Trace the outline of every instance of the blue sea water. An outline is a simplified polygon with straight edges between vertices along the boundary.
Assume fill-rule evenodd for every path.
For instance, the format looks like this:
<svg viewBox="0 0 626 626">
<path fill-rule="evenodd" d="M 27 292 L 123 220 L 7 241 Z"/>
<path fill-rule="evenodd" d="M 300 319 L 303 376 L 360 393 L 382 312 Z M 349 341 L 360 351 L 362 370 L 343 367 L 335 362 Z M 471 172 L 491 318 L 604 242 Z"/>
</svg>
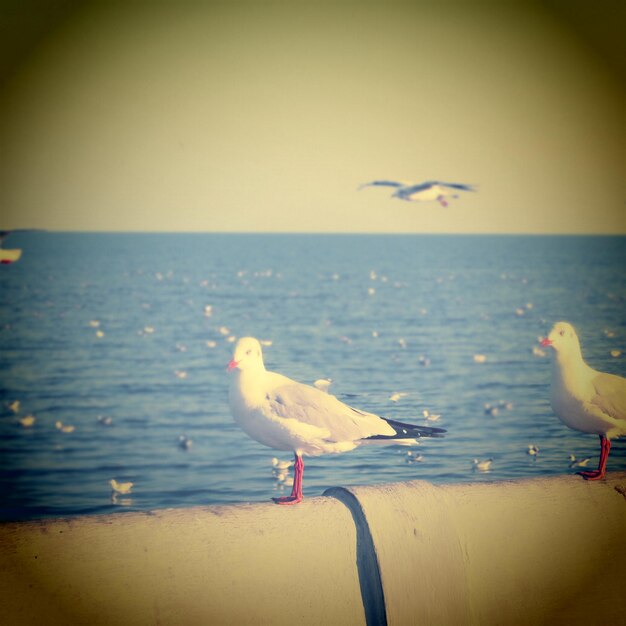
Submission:
<svg viewBox="0 0 626 626">
<path fill-rule="evenodd" d="M 331 486 L 423 479 L 437 483 L 498 480 L 572 473 L 569 454 L 598 463 L 598 438 L 569 430 L 552 414 L 549 404 L 550 355 L 537 356 L 532 349 L 556 320 L 567 319 L 577 326 L 587 361 L 598 369 L 626 375 L 626 237 L 373 235 L 127 234 L 22 232 L 12 235 L 5 244 L 24 249 L 20 262 L 0 268 L 0 519 L 16 519 L 266 500 L 282 491 L 271 465 L 271 457 L 290 458 L 248 439 L 233 422 L 228 409 L 228 363 L 236 336 L 253 335 L 272 344 L 265 347 L 266 366 L 303 382 L 332 377 L 331 392 L 354 406 L 393 418 L 423 424 L 423 410 L 442 415 L 436 424 L 449 430 L 445 440 L 423 440 L 419 447 L 365 446 L 346 454 L 305 460 L 304 496 L 318 495 Z M 626 444 L 616 441 L 609 460 L 609 470 L 626 470 Z M 111 500 L 110 479 L 135 482 L 132 494 Z M 493 459 L 489 473 L 473 469 L 472 459 Z M 22 427 L 19 419 L 31 413 L 37 419 L 32 427 Z M 178 445 L 181 434 L 194 440 L 189 450 Z M 57 420 L 76 429 L 68 434 L 55 427 Z M 537 457 L 526 454 L 530 443 L 540 448 Z M 485 404 L 498 405 L 497 415 L 485 412 Z M 16 415 L 7 406 L 16 399 L 21 405 Z M 395 392 L 406 393 L 395 402 L 389 398 Z"/>
</svg>

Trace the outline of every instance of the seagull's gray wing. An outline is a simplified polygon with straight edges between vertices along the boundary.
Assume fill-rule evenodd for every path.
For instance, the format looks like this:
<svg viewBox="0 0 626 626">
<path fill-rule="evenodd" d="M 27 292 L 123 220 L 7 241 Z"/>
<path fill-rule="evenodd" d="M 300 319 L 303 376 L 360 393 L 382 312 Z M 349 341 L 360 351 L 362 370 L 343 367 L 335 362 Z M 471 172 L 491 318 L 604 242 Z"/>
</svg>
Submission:
<svg viewBox="0 0 626 626">
<path fill-rule="evenodd" d="M 612 417 L 619 420 L 626 420 L 626 378 L 612 374 L 600 372 L 591 382 L 597 394 L 591 400 L 592 404 L 598 406 L 603 412 Z"/>
<path fill-rule="evenodd" d="M 369 186 L 383 186 L 399 188 L 403 187 L 405 184 L 397 181 L 383 180 L 376 180 L 371 182 L 360 184 L 359 189 Z"/>
<path fill-rule="evenodd" d="M 393 195 L 398 198 L 404 200 L 410 200 L 412 195 L 430 189 L 434 185 L 438 183 L 431 181 L 412 185 L 408 185 L 400 187 Z"/>
<path fill-rule="evenodd" d="M 379 434 L 394 434 L 393 430 L 381 417 L 354 409 L 343 403 L 334 396 L 304 384 L 294 382 L 277 387 L 266 395 L 268 407 L 274 416 L 288 420 L 292 420 L 321 429 L 327 433 L 325 439 L 336 442 L 353 441 Z"/>
<path fill-rule="evenodd" d="M 434 181 L 429 181 L 421 183 L 402 186 L 397 193 L 405 195 L 410 195 L 417 192 L 426 190 L 437 184 L 439 184 Z"/>
<path fill-rule="evenodd" d="M 475 187 L 474 185 L 455 183 L 438 182 L 434 182 L 430 184 L 435 184 L 443 186 L 454 189 L 462 190 L 467 191 L 476 191 Z"/>
</svg>

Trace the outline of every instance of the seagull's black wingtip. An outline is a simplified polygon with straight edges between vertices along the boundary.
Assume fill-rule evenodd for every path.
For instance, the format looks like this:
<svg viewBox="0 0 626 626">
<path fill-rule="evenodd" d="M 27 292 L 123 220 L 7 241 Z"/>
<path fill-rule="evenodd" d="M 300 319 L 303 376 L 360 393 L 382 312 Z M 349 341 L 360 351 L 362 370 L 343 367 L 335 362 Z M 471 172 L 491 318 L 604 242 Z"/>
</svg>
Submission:
<svg viewBox="0 0 626 626">
<path fill-rule="evenodd" d="M 386 418 L 382 418 L 395 430 L 395 435 L 377 435 L 367 438 L 367 440 L 383 440 L 408 439 L 425 437 L 434 438 L 443 438 L 448 430 L 438 427 L 424 426 L 409 424 Z"/>
</svg>

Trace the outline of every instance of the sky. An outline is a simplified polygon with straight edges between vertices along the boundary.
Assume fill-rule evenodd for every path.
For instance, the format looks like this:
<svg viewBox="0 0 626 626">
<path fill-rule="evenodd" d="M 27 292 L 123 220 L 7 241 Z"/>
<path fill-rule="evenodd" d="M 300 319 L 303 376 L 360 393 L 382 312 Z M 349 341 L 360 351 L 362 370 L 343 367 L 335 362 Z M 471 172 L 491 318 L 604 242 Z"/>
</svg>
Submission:
<svg viewBox="0 0 626 626">
<path fill-rule="evenodd" d="M 624 78 L 617 65 L 567 19 L 539 2 L 278 2 L 136 2 L 92 2 L 71 4 L 2 77 L 0 88 L 0 229 L 41 228 L 54 230 L 113 231 L 493 233 L 626 233 Z M 445 209 L 436 203 L 410 203 L 391 198 L 390 188 L 357 189 L 361 183 L 380 178 L 407 181 L 443 180 L 477 185 L 476 193 L 463 193 Z"/>
</svg>

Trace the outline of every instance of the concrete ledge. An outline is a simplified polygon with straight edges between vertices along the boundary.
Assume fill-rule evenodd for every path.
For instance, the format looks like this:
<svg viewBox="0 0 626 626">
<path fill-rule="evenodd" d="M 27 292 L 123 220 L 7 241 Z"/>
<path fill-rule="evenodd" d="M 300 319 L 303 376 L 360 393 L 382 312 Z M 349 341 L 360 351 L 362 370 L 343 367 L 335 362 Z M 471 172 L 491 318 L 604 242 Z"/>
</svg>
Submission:
<svg viewBox="0 0 626 626">
<path fill-rule="evenodd" d="M 371 532 L 379 564 L 388 624 L 509 624 L 625 624 L 626 572 L 626 497 L 617 489 L 626 486 L 626 474 L 612 474 L 603 482 L 587 482 L 576 476 L 503 482 L 437 486 L 421 481 L 348 489 L 359 502 Z"/>
<path fill-rule="evenodd" d="M 0 525 L 0 602 L 4 623 L 11 624 L 346 624 L 556 624 L 623 623 L 626 582 L 626 497 L 618 490 L 626 488 L 626 474 L 612 474 L 604 481 L 590 484 L 575 476 L 505 482 L 436 486 L 420 481 L 371 487 L 336 488 L 291 508 L 266 504 L 162 510 L 151 513 L 131 513 Z"/>
<path fill-rule="evenodd" d="M 84 625 L 197 624 L 209 625 L 323 623 L 363 624 L 364 618 L 356 561 L 356 534 L 351 515 L 343 504 L 330 498 L 313 498 L 293 508 L 269 504 L 162 510 L 149 514 L 133 513 L 0 525 L 0 623 L 15 625 Z"/>
</svg>

